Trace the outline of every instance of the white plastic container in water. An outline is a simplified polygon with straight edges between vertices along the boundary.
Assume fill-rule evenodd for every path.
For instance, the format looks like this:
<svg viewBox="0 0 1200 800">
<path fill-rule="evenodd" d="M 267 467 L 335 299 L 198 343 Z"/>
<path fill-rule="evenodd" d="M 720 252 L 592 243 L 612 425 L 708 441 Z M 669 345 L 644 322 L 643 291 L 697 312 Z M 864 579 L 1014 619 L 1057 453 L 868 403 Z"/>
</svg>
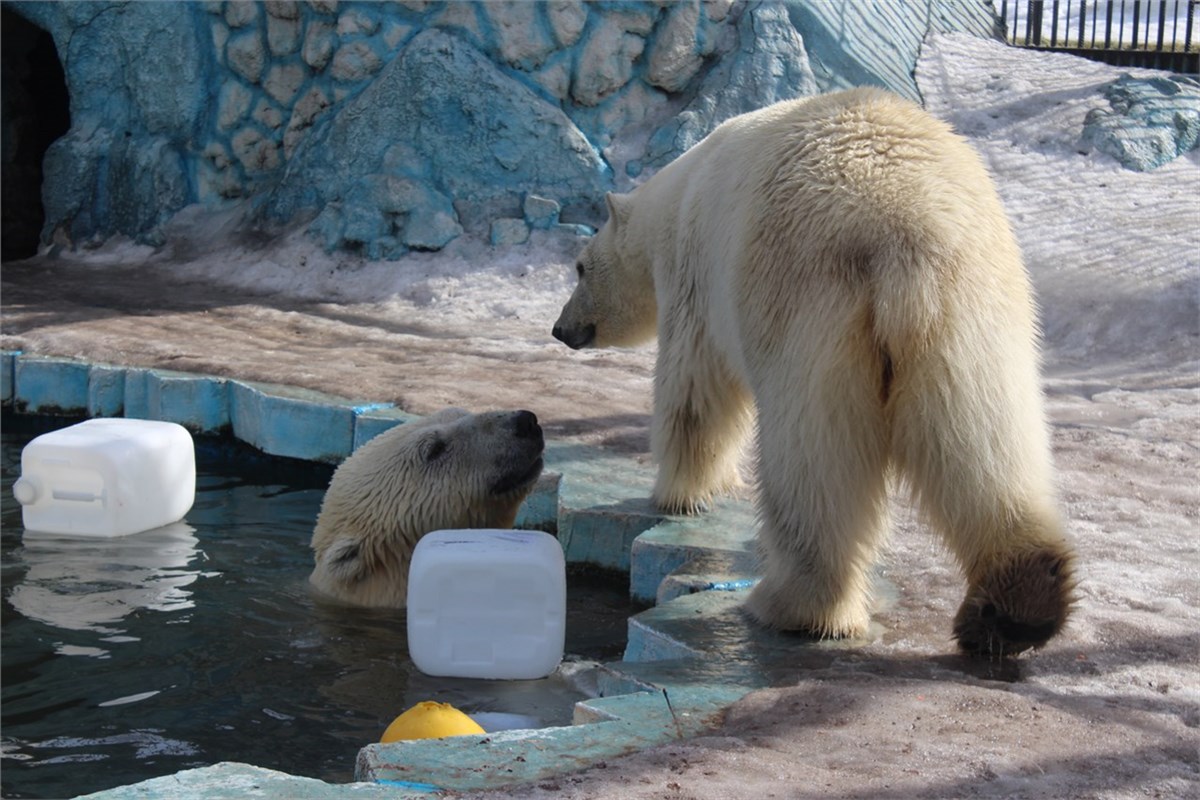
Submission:
<svg viewBox="0 0 1200 800">
<path fill-rule="evenodd" d="M 412 557 L 407 594 L 407 629 L 410 654 L 418 669 L 430 676 L 495 679 L 536 679 L 550 674 L 562 660 L 565 640 L 566 591 L 565 560 L 561 546 L 554 537 L 537 531 L 483 529 L 434 531 L 419 540 Z"/>
<path fill-rule="evenodd" d="M 175 423 L 129 419 L 93 419 L 36 437 L 22 451 L 21 477 L 13 485 L 13 496 L 23 507 L 23 525 L 29 530 L 60 534 L 101 537 L 123 536 L 180 521 L 194 503 L 196 479 L 194 447 L 189 431 Z"/>
</svg>

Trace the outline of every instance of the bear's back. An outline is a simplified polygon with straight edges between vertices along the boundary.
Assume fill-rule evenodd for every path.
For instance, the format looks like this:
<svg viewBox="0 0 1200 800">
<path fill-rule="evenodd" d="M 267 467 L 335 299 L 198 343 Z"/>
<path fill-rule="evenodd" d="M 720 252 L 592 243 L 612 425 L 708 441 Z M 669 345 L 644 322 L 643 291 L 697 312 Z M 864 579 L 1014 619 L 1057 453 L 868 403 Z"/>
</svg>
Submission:
<svg viewBox="0 0 1200 800">
<path fill-rule="evenodd" d="M 767 109 L 762 120 L 748 119 L 747 132 L 754 143 L 746 147 L 751 163 L 746 165 L 761 205 L 757 212 L 761 217 L 803 225 L 807 236 L 836 235 L 860 250 L 895 237 L 933 229 L 943 245 L 977 234 L 980 220 L 1003 218 L 1003 211 L 988 174 L 975 150 L 946 124 L 910 102 L 880 89 L 861 88 L 833 94 L 787 102 Z"/>
</svg>

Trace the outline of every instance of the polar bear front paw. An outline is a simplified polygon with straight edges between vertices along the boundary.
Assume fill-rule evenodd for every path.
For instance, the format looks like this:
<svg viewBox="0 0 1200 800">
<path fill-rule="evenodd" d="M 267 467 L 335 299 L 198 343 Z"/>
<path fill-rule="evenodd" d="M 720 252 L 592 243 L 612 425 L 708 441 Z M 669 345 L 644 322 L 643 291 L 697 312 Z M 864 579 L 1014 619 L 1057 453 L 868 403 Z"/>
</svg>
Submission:
<svg viewBox="0 0 1200 800">
<path fill-rule="evenodd" d="M 665 513 L 673 515 L 687 515 L 691 516 L 708 512 L 711 508 L 709 498 L 704 498 L 681 496 L 677 497 L 661 496 L 656 492 L 652 497 L 652 501 L 657 509 Z"/>
<path fill-rule="evenodd" d="M 866 635 L 870 622 L 865 598 L 851 597 L 827 607 L 821 607 L 810 597 L 799 595 L 803 581 L 792 583 L 789 588 L 774 588 L 766 577 L 751 591 L 744 608 L 757 623 L 772 629 L 804 633 L 820 639 L 860 638 Z"/>
<path fill-rule="evenodd" d="M 704 491 L 686 481 L 676 479 L 672 480 L 665 475 L 661 469 L 652 494 L 652 501 L 657 509 L 671 515 L 695 515 L 709 511 L 714 494 L 712 491 Z"/>
<path fill-rule="evenodd" d="M 716 498 L 720 496 L 729 496 L 745 487 L 735 470 L 718 476 L 704 476 L 702 480 L 691 476 L 682 476 L 677 473 L 672 476 L 667 476 L 667 470 L 660 470 L 652 496 L 652 501 L 659 510 L 669 514 L 694 515 L 710 511 Z"/>
<path fill-rule="evenodd" d="M 1049 546 L 1019 554 L 987 570 L 981 579 L 973 581 L 955 619 L 954 634 L 961 650 L 968 654 L 995 657 L 1011 656 L 1032 648 L 1039 648 L 1062 629 L 1071 610 L 1075 585 L 1072 555 L 1064 548 Z"/>
</svg>

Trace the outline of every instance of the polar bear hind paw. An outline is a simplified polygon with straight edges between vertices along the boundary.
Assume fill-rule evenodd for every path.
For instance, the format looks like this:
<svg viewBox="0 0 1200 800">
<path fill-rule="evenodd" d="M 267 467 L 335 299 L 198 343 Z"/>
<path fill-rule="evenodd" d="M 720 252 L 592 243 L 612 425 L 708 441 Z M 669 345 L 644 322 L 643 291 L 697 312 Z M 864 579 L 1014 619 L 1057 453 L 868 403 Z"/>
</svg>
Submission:
<svg viewBox="0 0 1200 800">
<path fill-rule="evenodd" d="M 1072 556 L 1066 548 L 1047 546 L 1021 553 L 986 570 L 981 579 L 972 582 L 954 621 L 954 635 L 961 650 L 968 654 L 1001 658 L 1042 646 L 1062 629 L 1073 606 L 1075 583 Z"/>
</svg>

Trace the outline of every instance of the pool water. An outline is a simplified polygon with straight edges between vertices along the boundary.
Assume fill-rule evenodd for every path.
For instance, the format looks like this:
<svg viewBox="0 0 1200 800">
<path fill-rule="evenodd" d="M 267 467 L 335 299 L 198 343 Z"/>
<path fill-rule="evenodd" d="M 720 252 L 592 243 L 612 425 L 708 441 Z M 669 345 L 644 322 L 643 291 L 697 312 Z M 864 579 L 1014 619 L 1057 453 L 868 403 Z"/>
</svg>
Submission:
<svg viewBox="0 0 1200 800">
<path fill-rule="evenodd" d="M 306 586 L 312 558 L 308 543 L 331 468 L 267 458 L 243 446 L 197 439 L 197 501 L 182 524 L 118 540 L 77 540 L 24 533 L 10 486 L 19 477 L 21 448 L 32 438 L 31 422 L 6 415 L 0 450 L 0 586 L 2 590 L 2 704 L 0 708 L 0 783 L 4 797 L 69 797 L 223 761 L 239 761 L 333 782 L 351 781 L 357 749 L 376 740 L 395 715 L 424 699 L 449 702 L 477 718 L 487 730 L 570 724 L 573 702 L 586 696 L 569 672 L 585 673 L 588 662 L 619 658 L 625 643 L 626 619 L 632 612 L 625 583 L 608 577 L 573 574 L 568 579 L 567 669 L 540 681 L 503 682 L 432 678 L 418 672 L 407 655 L 404 612 L 355 609 L 315 601 Z"/>
</svg>

